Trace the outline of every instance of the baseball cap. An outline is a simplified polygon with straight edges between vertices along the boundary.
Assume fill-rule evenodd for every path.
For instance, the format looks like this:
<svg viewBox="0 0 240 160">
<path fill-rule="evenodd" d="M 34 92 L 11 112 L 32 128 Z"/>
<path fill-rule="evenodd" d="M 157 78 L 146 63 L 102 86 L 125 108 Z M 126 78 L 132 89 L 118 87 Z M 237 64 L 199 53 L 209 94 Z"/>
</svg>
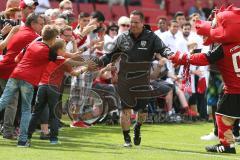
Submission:
<svg viewBox="0 0 240 160">
<path fill-rule="evenodd" d="M 20 8 L 22 9 L 28 7 L 29 6 L 30 7 L 34 5 L 37 6 L 38 4 L 38 2 L 33 0 L 21 0 L 19 5 L 19 9 Z"/>
</svg>

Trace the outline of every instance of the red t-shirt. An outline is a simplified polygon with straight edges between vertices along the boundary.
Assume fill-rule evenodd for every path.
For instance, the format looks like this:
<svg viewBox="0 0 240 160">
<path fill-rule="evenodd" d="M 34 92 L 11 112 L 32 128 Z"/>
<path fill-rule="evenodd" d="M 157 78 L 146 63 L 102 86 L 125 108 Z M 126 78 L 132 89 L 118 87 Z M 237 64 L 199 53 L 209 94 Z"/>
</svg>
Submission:
<svg viewBox="0 0 240 160">
<path fill-rule="evenodd" d="M 48 85 L 53 85 L 57 87 L 60 87 L 65 72 L 69 72 L 68 73 L 72 72 L 72 67 L 64 62 L 65 62 L 65 58 L 63 57 L 58 56 L 57 60 L 54 62 L 49 62 L 49 63 L 45 71 L 43 72 L 39 85 L 47 84 Z"/>
<path fill-rule="evenodd" d="M 224 52 L 224 58 L 216 62 L 218 68 L 223 78 L 224 84 L 224 92 L 230 94 L 239 94 L 240 92 L 240 45 L 234 44 L 230 44 L 232 45 L 225 45 L 223 46 Z"/>
<path fill-rule="evenodd" d="M 99 77 L 95 79 L 93 83 L 93 87 L 94 86 L 99 83 L 100 84 L 109 84 L 109 81 L 108 80 L 101 77 Z"/>
<path fill-rule="evenodd" d="M 48 46 L 42 42 L 38 41 L 31 43 L 27 49 L 23 57 L 14 70 L 11 75 L 10 78 L 14 78 L 16 79 L 23 80 L 35 86 L 37 86 L 41 78 L 43 72 L 46 68 L 49 62 L 49 50 L 50 50 Z"/>
<path fill-rule="evenodd" d="M 4 56 L 2 61 L 0 61 L 0 78 L 4 79 L 8 79 L 12 72 L 16 66 L 15 60 L 14 60 L 16 56 L 20 53 L 23 48 L 25 47 L 35 39 L 40 36 L 34 31 L 34 30 L 28 27 L 24 26 L 22 26 L 18 32 L 12 37 L 7 46 L 7 52 Z"/>
</svg>

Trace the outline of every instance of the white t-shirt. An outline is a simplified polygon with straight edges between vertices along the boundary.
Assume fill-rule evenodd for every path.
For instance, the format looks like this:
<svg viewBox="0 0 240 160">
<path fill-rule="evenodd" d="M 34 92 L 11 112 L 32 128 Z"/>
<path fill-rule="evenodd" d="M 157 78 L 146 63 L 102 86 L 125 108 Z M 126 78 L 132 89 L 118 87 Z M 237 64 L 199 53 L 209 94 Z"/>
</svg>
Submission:
<svg viewBox="0 0 240 160">
<path fill-rule="evenodd" d="M 160 38 L 162 34 L 166 32 L 165 30 L 165 32 L 161 32 L 160 29 L 158 31 L 157 29 L 154 33 Z"/>
<path fill-rule="evenodd" d="M 66 44 L 66 51 L 69 53 L 73 53 L 73 47 L 74 49 L 73 44 L 73 43 L 74 42 L 70 41 Z"/>
<path fill-rule="evenodd" d="M 189 37 L 188 38 L 188 42 L 196 42 L 198 46 L 197 49 L 202 49 L 203 47 L 203 37 L 199 35 L 195 32 L 191 31 Z"/>
<path fill-rule="evenodd" d="M 175 52 L 179 50 L 178 47 L 178 41 L 180 41 L 181 40 L 179 32 L 177 35 L 177 32 L 174 36 L 170 31 L 167 31 L 163 33 L 160 37 L 161 39 L 167 47 L 171 49 L 171 51 L 175 53 Z M 168 60 L 166 64 L 169 71 L 169 73 L 175 74 L 175 70 L 172 63 L 169 61 Z M 167 82 L 171 84 L 173 84 L 173 82 L 171 78 L 167 78 L 166 81 Z"/>
</svg>

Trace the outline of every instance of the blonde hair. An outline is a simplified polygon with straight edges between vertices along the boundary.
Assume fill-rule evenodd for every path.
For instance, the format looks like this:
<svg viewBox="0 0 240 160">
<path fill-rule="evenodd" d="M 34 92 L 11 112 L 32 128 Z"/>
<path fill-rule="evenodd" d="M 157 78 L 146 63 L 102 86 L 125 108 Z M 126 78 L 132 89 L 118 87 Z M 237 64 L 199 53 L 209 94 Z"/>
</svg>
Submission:
<svg viewBox="0 0 240 160">
<path fill-rule="evenodd" d="M 59 7 L 61 9 L 63 9 L 64 5 L 68 3 L 68 4 L 72 4 L 73 3 L 69 0 L 64 0 L 60 2 Z"/>
<path fill-rule="evenodd" d="M 8 8 L 8 9 L 4 11 L 6 18 L 9 19 L 12 17 L 10 16 L 14 16 L 16 12 L 20 12 L 21 10 L 19 8 L 15 7 L 13 8 Z"/>
<path fill-rule="evenodd" d="M 130 25 L 130 18 L 129 18 L 125 16 L 121 16 L 118 20 L 118 26 L 123 25 L 121 24 L 126 24 Z"/>
</svg>

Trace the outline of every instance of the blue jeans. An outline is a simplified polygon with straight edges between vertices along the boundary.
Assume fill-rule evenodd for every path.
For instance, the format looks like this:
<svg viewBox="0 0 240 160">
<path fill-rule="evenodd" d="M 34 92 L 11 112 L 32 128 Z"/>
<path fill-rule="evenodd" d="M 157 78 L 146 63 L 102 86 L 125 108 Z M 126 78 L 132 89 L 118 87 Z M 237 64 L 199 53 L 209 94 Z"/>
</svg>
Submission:
<svg viewBox="0 0 240 160">
<path fill-rule="evenodd" d="M 18 102 L 18 100 L 19 94 L 15 94 L 16 97 L 12 97 L 11 104 L 10 102 L 8 106 L 5 106 L 4 117 L 4 125 L 3 123 L 4 128 L 3 132 L 3 136 L 9 136 L 13 135 L 14 129 L 14 122 L 17 110 Z M 4 89 L 7 83 L 7 80 L 3 79 L 0 79 L 0 86 L 2 89 L 3 92 L 4 90 Z"/>
<path fill-rule="evenodd" d="M 31 120 L 31 103 L 34 91 L 34 86 L 29 83 L 25 81 L 12 78 L 10 78 L 7 83 L 3 93 L 0 99 L 0 111 L 10 104 L 14 97 L 16 97 L 19 92 L 17 91 L 20 91 L 21 99 L 21 115 L 20 130 L 19 141 L 27 141 L 27 134 L 30 118 Z"/>
</svg>

